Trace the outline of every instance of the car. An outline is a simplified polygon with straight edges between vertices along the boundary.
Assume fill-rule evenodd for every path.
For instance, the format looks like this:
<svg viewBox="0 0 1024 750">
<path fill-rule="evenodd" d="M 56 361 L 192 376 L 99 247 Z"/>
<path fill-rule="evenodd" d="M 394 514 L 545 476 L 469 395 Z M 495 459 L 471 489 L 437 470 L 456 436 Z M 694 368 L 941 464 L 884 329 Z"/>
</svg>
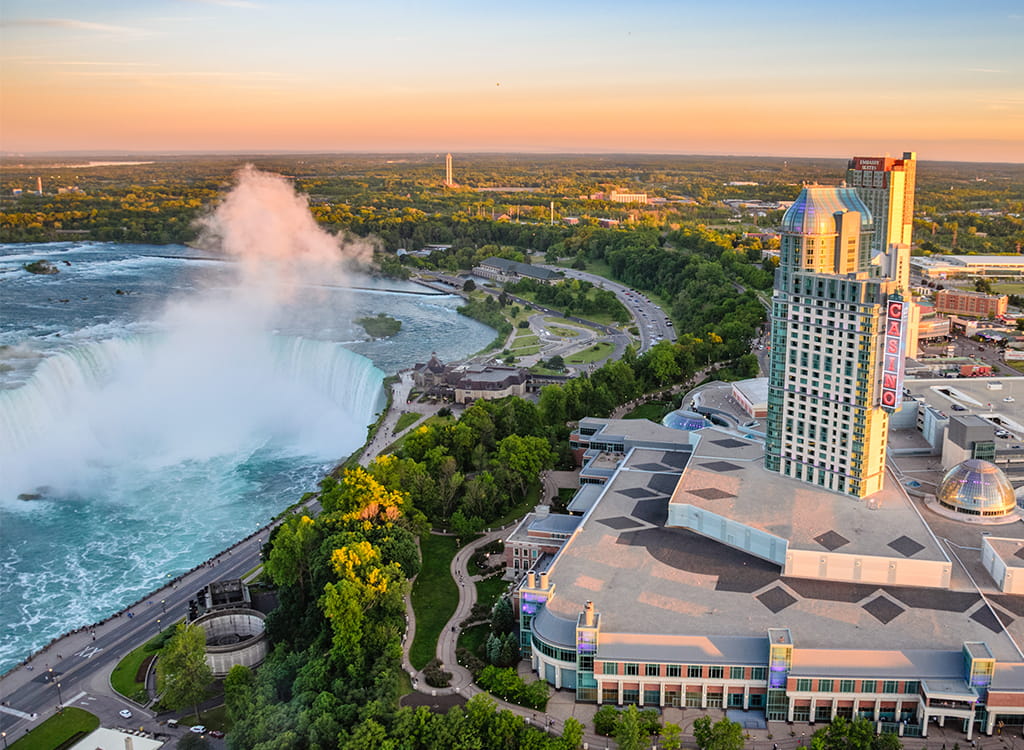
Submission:
<svg viewBox="0 0 1024 750">
<path fill-rule="evenodd" d="M 967 409 L 963 406 L 958 404 L 954 404 L 951 408 L 955 411 L 966 411 Z"/>
<path fill-rule="evenodd" d="M 1015 401 L 1014 397 L 1010 396 L 1008 396 L 1004 398 L 1003 399 L 1004 402 L 1011 403 Z"/>
<path fill-rule="evenodd" d="M 225 732 L 218 730 L 210 730 L 208 733 L 210 737 L 216 738 L 220 739 L 225 737 Z"/>
<path fill-rule="evenodd" d="M 123 709 L 118 712 L 120 716 L 125 719 L 130 719 L 133 717 L 133 713 L 127 709 Z"/>
<path fill-rule="evenodd" d="M 205 725 L 194 725 L 190 727 L 190 732 L 198 734 L 203 734 L 207 731 Z"/>
</svg>

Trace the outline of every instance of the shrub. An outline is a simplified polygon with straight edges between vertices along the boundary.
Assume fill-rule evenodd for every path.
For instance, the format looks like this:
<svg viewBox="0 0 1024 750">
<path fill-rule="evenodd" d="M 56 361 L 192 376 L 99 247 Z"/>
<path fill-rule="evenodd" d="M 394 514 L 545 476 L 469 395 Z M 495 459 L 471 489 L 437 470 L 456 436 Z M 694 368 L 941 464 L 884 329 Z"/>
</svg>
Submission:
<svg viewBox="0 0 1024 750">
<path fill-rule="evenodd" d="M 435 658 L 430 661 L 422 671 L 425 681 L 432 687 L 448 687 L 453 673 L 443 670 L 443 665 Z"/>
</svg>

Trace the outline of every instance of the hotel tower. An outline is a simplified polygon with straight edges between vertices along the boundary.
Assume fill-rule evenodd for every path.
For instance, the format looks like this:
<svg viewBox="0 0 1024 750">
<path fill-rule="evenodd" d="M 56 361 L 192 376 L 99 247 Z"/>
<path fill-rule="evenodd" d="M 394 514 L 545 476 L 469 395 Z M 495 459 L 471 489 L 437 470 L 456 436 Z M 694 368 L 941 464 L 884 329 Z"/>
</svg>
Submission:
<svg viewBox="0 0 1024 750">
<path fill-rule="evenodd" d="M 906 304 L 896 295 L 900 283 L 886 276 L 872 245 L 877 231 L 870 210 L 854 187 L 807 186 L 784 216 L 781 229 L 780 264 L 776 272 L 772 309 L 771 351 L 765 465 L 769 470 L 837 492 L 862 497 L 876 493 L 883 485 L 889 413 L 900 408 Z"/>
</svg>

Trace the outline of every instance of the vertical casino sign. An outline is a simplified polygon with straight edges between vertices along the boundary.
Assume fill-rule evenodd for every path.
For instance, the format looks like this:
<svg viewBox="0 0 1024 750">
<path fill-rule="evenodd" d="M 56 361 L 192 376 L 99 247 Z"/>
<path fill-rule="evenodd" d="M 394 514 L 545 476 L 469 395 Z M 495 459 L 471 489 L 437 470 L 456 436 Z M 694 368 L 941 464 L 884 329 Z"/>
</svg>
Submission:
<svg viewBox="0 0 1024 750">
<path fill-rule="evenodd" d="M 884 332 L 881 392 L 881 407 L 889 412 L 897 411 L 902 403 L 908 303 L 897 297 L 889 297 L 886 306 L 885 333 Z"/>
</svg>

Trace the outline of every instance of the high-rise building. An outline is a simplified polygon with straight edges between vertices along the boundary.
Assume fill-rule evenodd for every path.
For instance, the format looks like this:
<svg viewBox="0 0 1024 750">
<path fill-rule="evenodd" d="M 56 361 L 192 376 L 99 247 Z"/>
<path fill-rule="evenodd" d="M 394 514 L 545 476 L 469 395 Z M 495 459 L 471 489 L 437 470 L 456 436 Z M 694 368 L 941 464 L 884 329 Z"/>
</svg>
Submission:
<svg viewBox="0 0 1024 750">
<path fill-rule="evenodd" d="M 454 184 L 453 179 L 453 173 L 452 156 L 449 152 L 446 155 L 446 170 L 445 185 L 450 187 Z"/>
<path fill-rule="evenodd" d="M 772 312 L 772 330 L 765 465 L 770 470 L 838 492 L 861 497 L 877 492 L 883 484 L 889 411 L 897 409 L 902 395 L 903 331 L 906 305 L 894 297 L 895 307 L 887 303 L 899 284 L 883 275 L 872 262 L 871 243 L 874 233 L 872 215 L 853 187 L 806 186 L 784 216 L 780 232 L 780 264 L 776 273 Z"/>
<path fill-rule="evenodd" d="M 848 162 L 847 184 L 854 189 L 872 214 L 875 227 L 870 247 L 872 255 L 882 260 L 883 274 L 896 280 L 904 291 L 909 285 L 909 251 L 912 241 L 913 216 L 916 179 L 916 152 L 904 152 L 902 158 L 878 157 L 855 157 Z"/>
</svg>

